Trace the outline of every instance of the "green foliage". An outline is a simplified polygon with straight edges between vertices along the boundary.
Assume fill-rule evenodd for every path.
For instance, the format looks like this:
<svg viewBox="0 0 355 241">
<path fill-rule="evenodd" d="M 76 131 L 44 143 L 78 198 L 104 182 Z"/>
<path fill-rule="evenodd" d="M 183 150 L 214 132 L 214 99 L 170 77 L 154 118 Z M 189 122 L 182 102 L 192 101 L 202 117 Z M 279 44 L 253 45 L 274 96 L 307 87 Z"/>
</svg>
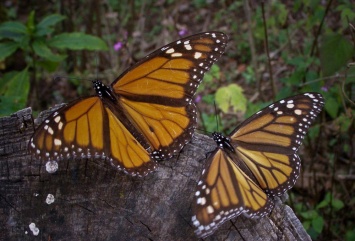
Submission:
<svg viewBox="0 0 355 241">
<path fill-rule="evenodd" d="M 310 235 L 312 239 L 316 239 L 322 232 L 324 227 L 325 221 L 324 215 L 331 215 L 335 216 L 337 212 L 344 208 L 344 204 L 341 200 L 334 198 L 332 194 L 328 192 L 323 200 L 316 205 L 314 209 L 304 211 L 304 208 L 302 204 L 296 205 L 296 210 L 300 215 L 303 219 L 302 223 L 304 227 Z"/>
<path fill-rule="evenodd" d="M 348 241 L 354 241 L 355 239 L 355 229 L 351 230 L 348 230 L 345 235 L 345 240 Z"/>
<path fill-rule="evenodd" d="M 220 67 L 216 64 L 214 64 L 210 67 L 212 68 L 205 74 L 204 78 L 199 87 L 197 91 L 197 93 L 204 91 L 207 88 L 217 88 L 218 86 L 218 81 L 215 81 L 220 79 L 221 73 Z M 208 101 L 207 103 L 213 104 L 213 100 L 212 102 Z"/>
<path fill-rule="evenodd" d="M 260 102 L 254 103 L 248 102 L 247 104 L 247 108 L 244 116 L 246 117 L 244 118 L 248 118 L 260 110 L 265 107 L 269 104 L 272 104 L 270 103 Z"/>
<path fill-rule="evenodd" d="M 87 50 L 106 50 L 108 49 L 106 43 L 98 37 L 89 35 L 82 33 L 64 33 L 55 36 L 47 42 L 50 47 L 61 49 L 82 50 L 86 49 Z"/>
<path fill-rule="evenodd" d="M 0 80 L 0 100 L 1 106 L 0 111 L 0 115 L 6 115 L 12 113 L 20 108 L 25 107 L 28 95 L 30 85 L 29 80 L 29 74 L 27 68 L 22 71 L 18 72 L 14 71 L 4 74 Z"/>
<path fill-rule="evenodd" d="M 243 93 L 243 89 L 239 86 L 235 84 L 231 84 L 225 87 L 220 87 L 217 91 L 215 95 L 215 98 L 217 106 L 225 113 L 229 112 L 227 111 L 232 111 L 233 113 L 240 112 L 244 113 L 246 110 L 247 100 Z"/>
<path fill-rule="evenodd" d="M 336 7 L 336 10 L 340 12 L 342 28 L 345 29 L 349 27 L 349 21 L 352 22 L 354 22 L 351 20 L 355 19 L 355 13 L 353 8 L 350 4 L 342 3 Z"/>
<path fill-rule="evenodd" d="M 291 73 L 289 77 L 284 79 L 283 82 L 287 85 L 298 85 L 305 77 L 307 73 L 307 70 L 314 61 L 314 58 L 313 58 L 306 56 L 301 56 L 303 55 L 287 59 L 287 61 L 286 61 L 289 65 L 294 67 L 294 71 Z"/>
<path fill-rule="evenodd" d="M 324 36 L 320 49 L 320 55 L 321 65 L 322 71 L 324 76 L 328 76 L 332 75 L 341 68 L 345 66 L 348 61 L 350 60 L 354 53 L 354 47 L 343 35 L 339 34 L 333 34 Z"/>
<path fill-rule="evenodd" d="M 350 129 L 352 124 L 353 124 L 353 120 L 347 115 L 345 113 L 341 113 L 335 120 L 335 122 L 337 125 L 339 129 L 339 132 L 344 135 L 344 134 L 348 133 L 349 129 Z M 355 116 L 355 110 L 350 110 L 349 116 Z"/>
<path fill-rule="evenodd" d="M 38 26 L 32 26 L 35 28 L 37 37 L 38 36 L 46 36 L 54 33 L 54 26 L 64 20 L 65 18 L 64 16 L 57 14 L 53 14 L 43 18 L 37 25 Z"/>
<path fill-rule="evenodd" d="M 336 211 L 337 211 L 343 208 L 344 207 L 344 203 L 340 200 L 334 198 L 330 192 L 326 193 L 325 197 L 316 207 L 316 209 L 328 208 L 331 207 Z"/>
<path fill-rule="evenodd" d="M 254 83 L 255 81 L 255 77 L 254 68 L 253 70 L 252 66 L 247 66 L 246 70 L 242 73 L 243 78 L 244 78 L 246 83 L 249 84 Z"/>
<path fill-rule="evenodd" d="M 336 118 L 337 115 L 339 110 L 339 104 L 337 100 L 333 97 L 328 97 L 324 107 L 327 112 L 332 118 Z"/>
<path fill-rule="evenodd" d="M 0 25 L 0 39 L 4 41 L 0 44 L 0 60 L 3 60 L 13 54 L 16 50 L 20 49 L 28 53 L 30 58 L 28 62 L 29 66 L 36 55 L 46 60 L 54 62 L 62 62 L 66 57 L 66 55 L 53 53 L 52 49 L 55 48 L 61 50 L 67 49 L 72 50 L 108 50 L 107 45 L 100 39 L 94 36 L 81 33 L 64 33 L 57 35 L 51 36 L 54 31 L 54 25 L 64 20 L 64 16 L 57 14 L 50 15 L 41 20 L 36 26 L 34 17 L 34 12 L 32 12 L 29 17 L 26 25 L 19 22 L 6 22 Z M 47 39 L 49 35 L 51 38 Z"/>
<path fill-rule="evenodd" d="M 1 93 L 1 106 L 7 106 L 2 109 L 0 114 L 5 115 L 25 107 L 30 88 L 29 87 L 29 70 L 34 71 L 34 77 L 39 68 L 43 68 L 49 72 L 55 71 L 60 62 L 64 61 L 67 56 L 61 51 L 66 50 L 108 50 L 107 44 L 97 37 L 81 33 L 65 33 L 54 35 L 55 25 L 66 19 L 63 15 L 56 14 L 48 15 L 36 24 L 35 17 L 35 12 L 32 11 L 27 20 L 26 24 L 16 21 L 11 21 L 5 22 L 0 25 L 0 62 L 14 55 L 18 51 L 22 51 L 27 65 L 24 70 L 16 74 L 12 72 L 5 74 L 1 80 L 2 84 Z"/>
<path fill-rule="evenodd" d="M 211 133 L 215 131 L 219 131 L 221 130 L 217 130 L 217 128 L 216 115 L 218 114 L 211 114 L 201 113 L 201 116 L 202 120 L 201 120 L 204 125 L 204 129 L 209 133 Z"/>
<path fill-rule="evenodd" d="M 0 61 L 5 59 L 6 58 L 11 55 L 20 47 L 18 43 L 14 42 L 8 42 L 6 43 L 0 43 Z"/>
</svg>

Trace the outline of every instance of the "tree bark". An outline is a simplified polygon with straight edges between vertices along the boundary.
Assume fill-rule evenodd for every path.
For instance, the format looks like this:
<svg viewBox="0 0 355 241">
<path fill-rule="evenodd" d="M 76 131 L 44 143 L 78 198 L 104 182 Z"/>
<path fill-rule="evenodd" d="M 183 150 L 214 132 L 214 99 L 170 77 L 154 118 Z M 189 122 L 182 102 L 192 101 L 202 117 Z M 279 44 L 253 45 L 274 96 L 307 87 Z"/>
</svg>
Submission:
<svg viewBox="0 0 355 241">
<path fill-rule="evenodd" d="M 28 142 L 36 126 L 53 110 L 44 111 L 34 123 L 31 108 L 27 108 L 7 117 L 0 118 L 0 240 L 143 240 L 197 240 L 191 220 L 191 205 L 197 182 L 204 165 L 206 155 L 216 147 L 212 138 L 196 133 L 190 143 L 186 145 L 178 156 L 161 163 L 156 171 L 143 178 L 134 178 L 114 170 L 108 162 L 100 160 L 82 159 L 59 162 L 59 170 L 53 174 L 46 172 L 44 164 L 32 158 L 27 151 Z M 291 209 L 276 197 L 274 210 L 269 216 L 258 219 L 248 219 L 242 215 L 227 222 L 205 240 L 311 240 L 302 225 Z M 53 194 L 55 201 L 49 205 L 46 201 L 48 194 Z M 39 230 L 38 234 L 29 227 L 32 222 Z"/>
</svg>

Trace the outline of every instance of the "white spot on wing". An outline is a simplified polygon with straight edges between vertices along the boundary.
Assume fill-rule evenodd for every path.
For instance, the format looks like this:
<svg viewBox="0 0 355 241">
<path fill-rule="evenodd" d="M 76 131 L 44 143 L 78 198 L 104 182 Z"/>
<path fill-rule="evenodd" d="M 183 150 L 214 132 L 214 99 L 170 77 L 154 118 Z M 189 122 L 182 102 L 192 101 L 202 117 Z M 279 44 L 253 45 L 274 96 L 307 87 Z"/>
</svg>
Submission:
<svg viewBox="0 0 355 241">
<path fill-rule="evenodd" d="M 186 44 L 184 45 L 186 50 L 192 50 L 192 48 L 190 44 Z"/>
<path fill-rule="evenodd" d="M 55 138 L 54 141 L 54 145 L 59 146 L 63 143 L 62 142 L 60 139 Z"/>
<path fill-rule="evenodd" d="M 295 109 L 297 110 L 294 110 L 294 113 L 297 115 L 301 115 L 302 113 L 303 112 L 299 109 Z"/>
<path fill-rule="evenodd" d="M 58 116 L 54 118 L 54 120 L 56 123 L 60 123 L 58 122 L 62 119 L 60 118 L 62 117 Z"/>
<path fill-rule="evenodd" d="M 207 213 L 212 214 L 214 211 L 214 209 L 210 204 L 207 208 Z"/>
<path fill-rule="evenodd" d="M 172 53 L 171 56 L 174 57 L 181 57 L 182 55 L 182 53 Z"/>
<path fill-rule="evenodd" d="M 202 55 L 203 54 L 199 52 L 195 52 L 194 57 L 195 59 L 199 59 Z"/>
<path fill-rule="evenodd" d="M 171 48 L 167 50 L 166 53 L 167 54 L 171 54 L 175 52 L 174 48 Z"/>
</svg>

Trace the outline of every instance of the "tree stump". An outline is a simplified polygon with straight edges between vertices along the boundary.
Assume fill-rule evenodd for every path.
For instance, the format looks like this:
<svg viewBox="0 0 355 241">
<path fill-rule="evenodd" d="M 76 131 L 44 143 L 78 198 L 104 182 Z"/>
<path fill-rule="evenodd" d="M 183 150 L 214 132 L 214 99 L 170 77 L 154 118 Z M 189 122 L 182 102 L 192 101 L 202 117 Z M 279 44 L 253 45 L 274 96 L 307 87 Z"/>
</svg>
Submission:
<svg viewBox="0 0 355 241">
<path fill-rule="evenodd" d="M 178 156 L 166 161 L 161 162 L 157 170 L 143 178 L 131 177 L 115 170 L 107 161 L 87 159 L 68 160 L 60 162 L 58 171 L 50 175 L 45 169 L 45 164 L 32 158 L 27 151 L 28 142 L 36 126 L 55 109 L 43 111 L 34 123 L 31 108 L 27 108 L 7 117 L 0 118 L 0 240 L 113 240 L 197 240 L 191 220 L 191 205 L 196 186 L 205 162 L 206 155 L 217 147 L 211 137 L 196 133 L 190 143 L 186 145 Z M 242 215 L 226 222 L 212 235 L 205 240 L 311 240 L 302 225 L 291 209 L 276 197 L 274 210 L 269 216 L 258 219 L 248 219 Z"/>
</svg>

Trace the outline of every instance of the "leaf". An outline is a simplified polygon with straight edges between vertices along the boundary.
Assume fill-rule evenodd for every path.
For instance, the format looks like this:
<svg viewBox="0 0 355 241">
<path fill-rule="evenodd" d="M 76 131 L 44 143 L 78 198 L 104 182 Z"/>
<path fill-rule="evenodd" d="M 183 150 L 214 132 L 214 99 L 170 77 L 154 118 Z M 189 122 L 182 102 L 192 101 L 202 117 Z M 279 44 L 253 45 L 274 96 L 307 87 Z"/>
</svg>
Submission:
<svg viewBox="0 0 355 241">
<path fill-rule="evenodd" d="M 29 76 L 27 68 L 20 72 L 14 74 L 13 72 L 3 76 L 4 77 L 0 80 L 2 87 L 0 91 L 0 98 L 1 106 L 3 106 L 6 108 L 1 108 L 0 113 L 2 115 L 8 115 L 12 113 L 17 110 L 24 108 L 26 105 L 27 98 L 28 96 L 30 83 L 29 82 Z"/>
<path fill-rule="evenodd" d="M 213 64 L 211 67 L 210 71 L 209 71 L 205 74 L 204 78 L 199 87 L 197 91 L 197 93 L 203 92 L 204 89 L 216 87 L 217 89 L 216 79 L 220 79 L 220 73 L 221 75 L 220 68 L 217 64 Z M 213 103 L 214 101 L 214 97 L 212 101 L 213 102 L 206 102 L 209 103 Z"/>
<path fill-rule="evenodd" d="M 213 104 L 215 101 L 215 96 L 212 94 L 207 94 L 202 96 L 202 101 L 210 105 L 214 105 Z"/>
<path fill-rule="evenodd" d="M 2 42 L 4 43 L 0 43 L 0 61 L 4 60 L 6 58 L 14 53 L 19 47 L 18 43 L 14 42 Z"/>
<path fill-rule="evenodd" d="M 7 88 L 8 87 L 6 87 L 9 81 L 9 79 L 13 78 L 17 73 L 18 75 L 18 71 L 9 71 L 11 72 L 6 72 L 0 79 L 0 95 L 3 95 L 5 92 Z"/>
<path fill-rule="evenodd" d="M 352 8 L 351 5 L 344 4 L 340 4 L 336 9 L 337 12 L 338 10 L 341 16 L 341 20 L 342 28 L 345 29 L 349 27 L 349 19 L 351 23 L 354 18 L 355 20 L 355 13 Z"/>
<path fill-rule="evenodd" d="M 247 100 L 243 94 L 243 89 L 239 86 L 235 84 L 230 84 L 230 85 L 226 87 L 222 87 L 218 89 L 215 95 L 216 103 L 219 108 L 224 112 L 226 113 L 231 107 L 233 112 L 235 112 L 239 111 L 243 113 L 245 113 L 246 110 Z"/>
<path fill-rule="evenodd" d="M 205 131 L 210 132 L 212 132 L 216 130 L 217 123 L 216 120 L 216 114 L 211 114 L 209 115 L 205 113 L 203 113 L 202 112 L 201 117 Z"/>
<path fill-rule="evenodd" d="M 206 73 L 204 78 L 204 82 L 209 83 L 213 81 L 213 80 L 217 78 L 218 80 L 220 77 L 220 69 L 218 65 L 214 64 L 210 67 L 212 68 Z"/>
<path fill-rule="evenodd" d="M 321 233 L 323 229 L 324 225 L 324 219 L 320 216 L 316 217 L 312 220 L 312 226 L 317 233 Z"/>
<path fill-rule="evenodd" d="M 336 211 L 342 209 L 344 207 L 344 203 L 340 200 L 338 199 L 334 199 L 332 202 L 332 206 L 334 207 Z"/>
<path fill-rule="evenodd" d="M 27 101 L 27 94 L 24 95 L 23 93 L 28 93 L 29 89 L 29 76 L 27 68 L 26 69 L 14 75 L 12 78 L 8 79 L 7 83 L 8 84 L 4 85 L 7 91 L 3 92 L 4 97 L 5 96 L 15 96 L 19 97 L 22 96 L 26 96 L 25 100 L 26 99 Z"/>
<path fill-rule="evenodd" d="M 35 53 L 39 56 L 43 58 L 51 61 L 58 62 L 63 61 L 66 57 L 67 56 L 63 55 L 54 54 L 43 41 L 39 40 L 37 40 L 33 42 L 33 49 Z"/>
<path fill-rule="evenodd" d="M 48 60 L 41 60 L 37 62 L 37 66 L 39 66 L 43 68 L 49 72 L 51 73 L 52 72 L 56 71 L 56 70 L 60 64 L 62 62 L 55 62 Z"/>
<path fill-rule="evenodd" d="M 27 36 L 27 27 L 23 24 L 21 22 L 9 21 L 8 22 L 4 22 L 4 23 L 0 25 L 0 40 L 3 39 L 10 39 L 16 41 L 14 42 L 19 42 L 26 34 Z"/>
<path fill-rule="evenodd" d="M 350 42 L 340 34 L 333 34 L 331 35 L 325 36 L 320 48 L 320 55 L 321 65 L 322 71 L 324 76 L 330 76 L 334 74 L 349 61 L 352 56 L 354 52 L 354 48 Z"/>
<path fill-rule="evenodd" d="M 331 199 L 332 198 L 331 193 L 327 192 L 324 198 L 321 202 L 317 204 L 316 209 L 319 209 L 329 206 Z"/>
<path fill-rule="evenodd" d="M 244 115 L 245 119 L 250 117 L 257 112 L 263 108 L 267 106 L 267 104 L 271 104 L 272 103 L 268 103 L 258 102 L 254 103 L 248 102 L 247 105 L 247 109 Z"/>
<path fill-rule="evenodd" d="M 35 24 L 35 10 L 32 10 L 29 15 L 26 23 L 27 29 L 30 35 L 32 36 L 34 32 L 36 27 Z"/>
<path fill-rule="evenodd" d="M 311 224 L 311 222 L 309 221 L 306 221 L 302 222 L 302 224 L 304 228 L 304 229 L 308 230 L 310 228 Z"/>
<path fill-rule="evenodd" d="M 76 33 L 65 33 L 57 35 L 50 40 L 49 39 L 48 45 L 55 48 L 61 49 L 82 50 L 86 49 L 87 50 L 108 50 L 107 44 L 101 39 L 95 36 L 89 35 L 82 33 L 74 32 Z"/>
<path fill-rule="evenodd" d="M 355 230 L 347 230 L 345 236 L 345 240 L 347 241 L 351 241 L 355 240 Z"/>
<path fill-rule="evenodd" d="M 316 218 L 318 216 L 319 216 L 317 212 L 318 211 L 312 210 L 308 210 L 310 211 L 301 212 L 300 215 L 305 219 L 310 220 Z"/>
<path fill-rule="evenodd" d="M 44 36 L 52 33 L 54 29 L 52 27 L 58 23 L 64 20 L 66 17 L 62 15 L 58 14 L 53 14 L 48 16 L 47 16 L 40 21 L 37 25 L 36 34 L 36 36 Z"/>
<path fill-rule="evenodd" d="M 335 119 L 337 116 L 337 114 L 339 110 L 339 105 L 336 99 L 332 97 L 328 97 L 325 103 L 324 109 L 328 112 L 327 113 L 333 118 L 331 119 Z"/>
<path fill-rule="evenodd" d="M 351 66 L 350 65 L 350 69 L 349 67 L 348 70 L 345 81 L 347 82 L 345 83 L 355 83 L 355 65 Z"/>
<path fill-rule="evenodd" d="M 329 205 L 329 201 L 325 200 L 323 200 L 317 204 L 316 209 L 320 209 L 328 206 Z"/>
</svg>

